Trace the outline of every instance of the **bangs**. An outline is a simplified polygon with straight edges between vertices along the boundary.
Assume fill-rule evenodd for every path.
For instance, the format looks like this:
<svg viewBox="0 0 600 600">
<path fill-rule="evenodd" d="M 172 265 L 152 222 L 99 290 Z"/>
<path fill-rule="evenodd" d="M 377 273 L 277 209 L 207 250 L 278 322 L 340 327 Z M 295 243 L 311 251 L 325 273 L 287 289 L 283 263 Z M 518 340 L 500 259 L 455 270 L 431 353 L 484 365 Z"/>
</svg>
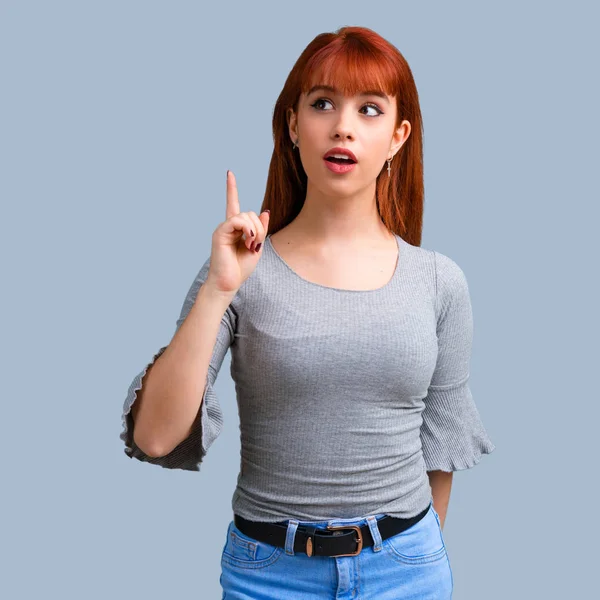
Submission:
<svg viewBox="0 0 600 600">
<path fill-rule="evenodd" d="M 344 95 L 351 96 L 367 92 L 383 93 L 389 96 L 396 96 L 398 89 L 398 83 L 393 66 L 388 60 L 385 55 L 371 46 L 367 46 L 357 40 L 346 39 L 341 45 L 326 46 L 314 54 L 306 66 L 301 78 L 301 92 L 305 94 L 315 86 L 324 86 L 332 88 Z"/>
</svg>

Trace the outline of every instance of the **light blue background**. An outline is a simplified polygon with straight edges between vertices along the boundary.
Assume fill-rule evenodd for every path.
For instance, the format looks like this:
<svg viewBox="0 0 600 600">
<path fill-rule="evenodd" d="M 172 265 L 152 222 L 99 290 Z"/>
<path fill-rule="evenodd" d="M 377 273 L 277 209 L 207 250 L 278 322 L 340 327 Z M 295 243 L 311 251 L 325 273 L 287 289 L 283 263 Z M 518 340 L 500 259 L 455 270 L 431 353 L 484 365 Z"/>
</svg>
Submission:
<svg viewBox="0 0 600 600">
<path fill-rule="evenodd" d="M 475 327 L 471 380 L 473 395 L 496 450 L 473 469 L 456 473 L 444 532 L 453 569 L 456 600 L 588 598 L 597 587 L 598 491 L 598 200 L 598 14 L 591 3 L 339 2 L 208 3 L 105 0 L 101 2 L 0 2 L 0 167 L 2 286 L 2 570 L 0 596 L 13 600 L 58 597 L 64 599 L 219 598 L 220 555 L 231 513 L 230 503 L 239 467 L 239 421 L 227 354 L 216 387 L 225 415 L 225 426 L 198 473 L 168 470 L 126 458 L 120 438 L 122 404 L 132 378 L 161 346 L 170 342 L 185 294 L 210 251 L 212 231 L 225 219 L 225 172 L 230 167 L 237 177 L 242 210 L 260 210 L 272 148 L 271 120 L 274 103 L 295 60 L 315 35 L 347 25 L 370 26 L 400 49 L 414 72 L 424 117 L 426 206 L 423 246 L 449 255 L 464 269 L 471 289 Z"/>
</svg>

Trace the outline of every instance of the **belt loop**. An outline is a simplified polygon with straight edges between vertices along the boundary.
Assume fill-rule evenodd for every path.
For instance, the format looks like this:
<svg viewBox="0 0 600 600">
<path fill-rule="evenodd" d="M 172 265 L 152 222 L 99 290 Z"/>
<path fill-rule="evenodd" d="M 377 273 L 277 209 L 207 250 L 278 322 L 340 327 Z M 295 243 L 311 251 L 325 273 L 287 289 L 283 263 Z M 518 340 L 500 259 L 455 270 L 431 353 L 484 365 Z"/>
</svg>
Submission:
<svg viewBox="0 0 600 600">
<path fill-rule="evenodd" d="M 285 546 L 285 550 L 286 554 L 293 556 L 295 554 L 294 551 L 295 534 L 300 522 L 294 519 L 288 519 L 288 526 L 286 536 Z"/>
<path fill-rule="evenodd" d="M 366 517 L 367 521 L 370 531 L 372 537 L 374 541 L 373 550 L 375 552 L 379 552 L 382 548 L 382 538 L 378 527 L 377 522 L 376 516 L 370 515 Z"/>
</svg>

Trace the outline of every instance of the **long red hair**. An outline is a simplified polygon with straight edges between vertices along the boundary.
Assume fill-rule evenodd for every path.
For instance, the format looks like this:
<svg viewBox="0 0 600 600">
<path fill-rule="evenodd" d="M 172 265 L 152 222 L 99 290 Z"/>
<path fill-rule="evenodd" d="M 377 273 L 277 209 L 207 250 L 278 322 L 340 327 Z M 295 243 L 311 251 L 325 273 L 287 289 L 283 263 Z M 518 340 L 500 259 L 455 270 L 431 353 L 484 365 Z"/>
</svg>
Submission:
<svg viewBox="0 0 600 600">
<path fill-rule="evenodd" d="M 377 178 L 376 189 L 377 207 L 382 221 L 390 231 L 401 236 L 404 240 L 417 247 L 421 244 L 424 192 L 423 167 L 423 125 L 416 86 L 408 64 L 398 49 L 370 28 L 348 26 L 331 33 L 323 33 L 316 36 L 303 51 L 290 72 L 274 107 L 273 120 L 274 148 L 270 163 L 266 189 L 261 211 L 270 210 L 269 234 L 274 233 L 294 220 L 302 208 L 306 194 L 307 176 L 302 165 L 298 151 L 294 151 L 288 128 L 286 111 L 292 107 L 296 113 L 300 94 L 307 92 L 312 85 L 320 84 L 334 86 L 346 95 L 353 95 L 365 90 L 379 90 L 397 98 L 396 129 L 405 118 L 411 125 L 410 135 L 391 161 L 391 177 L 388 177 L 386 162 Z"/>
</svg>

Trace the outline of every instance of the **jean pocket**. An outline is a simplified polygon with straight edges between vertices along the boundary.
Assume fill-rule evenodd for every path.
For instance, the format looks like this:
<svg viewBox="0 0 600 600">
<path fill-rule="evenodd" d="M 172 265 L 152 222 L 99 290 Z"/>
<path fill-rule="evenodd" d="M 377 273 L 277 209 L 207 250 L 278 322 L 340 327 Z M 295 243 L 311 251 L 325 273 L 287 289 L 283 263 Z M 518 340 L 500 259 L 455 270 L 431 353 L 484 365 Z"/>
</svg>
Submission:
<svg viewBox="0 0 600 600">
<path fill-rule="evenodd" d="M 227 535 L 227 539 L 222 554 L 222 562 L 232 566 L 244 569 L 262 568 L 273 564 L 280 558 L 284 549 L 255 539 L 245 534 L 236 527 L 233 519 L 228 526 Z"/>
<path fill-rule="evenodd" d="M 391 557 L 400 562 L 408 564 L 419 564 L 437 561 L 446 556 L 446 550 L 437 518 L 432 505 L 429 510 L 423 518 L 406 530 L 383 541 L 383 547 Z"/>
</svg>

